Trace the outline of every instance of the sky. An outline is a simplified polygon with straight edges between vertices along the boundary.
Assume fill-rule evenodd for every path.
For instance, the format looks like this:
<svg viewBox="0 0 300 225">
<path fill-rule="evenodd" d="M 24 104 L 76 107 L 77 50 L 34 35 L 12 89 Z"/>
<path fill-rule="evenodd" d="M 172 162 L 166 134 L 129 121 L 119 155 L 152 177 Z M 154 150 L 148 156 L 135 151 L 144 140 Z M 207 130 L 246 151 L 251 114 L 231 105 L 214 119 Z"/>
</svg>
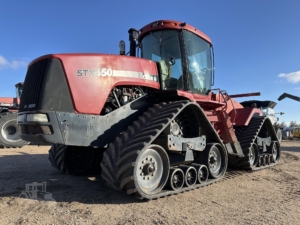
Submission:
<svg viewBox="0 0 300 225">
<path fill-rule="evenodd" d="M 274 111 L 286 113 L 279 116 L 279 122 L 286 122 L 295 121 L 300 124 L 300 102 L 289 99 L 277 100 L 280 95 L 285 92 L 300 97 L 300 0 L 181 0 L 168 1 L 164 0 L 138 1 L 132 0 L 123 1 L 119 0 L 111 1 L 97 0 L 25 0 L 0 0 L 0 97 L 15 97 L 15 84 L 24 81 L 28 64 L 37 57 L 52 53 L 100 53 L 119 54 L 118 42 L 124 40 L 129 50 L 128 29 L 133 28 L 140 29 L 145 25 L 160 19 L 168 19 L 186 22 L 199 29 L 210 37 L 214 46 L 215 64 L 215 84 L 212 88 L 219 88 L 226 91 L 230 94 L 260 92 L 261 96 L 237 98 L 238 101 L 255 100 L 271 100 L 278 103 Z"/>
</svg>

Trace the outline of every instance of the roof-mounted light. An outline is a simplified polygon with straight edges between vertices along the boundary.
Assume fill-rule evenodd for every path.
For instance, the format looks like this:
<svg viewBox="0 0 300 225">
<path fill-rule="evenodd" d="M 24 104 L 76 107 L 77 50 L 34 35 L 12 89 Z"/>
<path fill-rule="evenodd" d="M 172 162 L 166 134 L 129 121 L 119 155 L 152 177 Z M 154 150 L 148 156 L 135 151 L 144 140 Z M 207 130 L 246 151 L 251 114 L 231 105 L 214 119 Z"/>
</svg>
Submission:
<svg viewBox="0 0 300 225">
<path fill-rule="evenodd" d="M 130 28 L 128 31 L 129 35 L 129 39 L 130 41 L 133 40 L 137 40 L 138 36 L 138 30 L 137 30 L 134 28 Z"/>
<path fill-rule="evenodd" d="M 153 22 L 151 26 L 154 27 L 158 26 L 159 24 L 159 22 L 154 22 L 154 24 Z"/>
</svg>

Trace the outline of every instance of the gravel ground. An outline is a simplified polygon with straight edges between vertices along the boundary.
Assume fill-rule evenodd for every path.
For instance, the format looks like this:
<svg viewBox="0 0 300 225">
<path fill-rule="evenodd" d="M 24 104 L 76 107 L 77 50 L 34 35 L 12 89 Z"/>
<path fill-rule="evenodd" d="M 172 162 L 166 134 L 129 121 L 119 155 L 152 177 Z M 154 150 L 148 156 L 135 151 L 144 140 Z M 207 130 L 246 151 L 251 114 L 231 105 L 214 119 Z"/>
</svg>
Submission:
<svg viewBox="0 0 300 225">
<path fill-rule="evenodd" d="M 0 224 L 299 224 L 300 218 L 300 141 L 283 141 L 281 148 L 282 152 L 280 163 L 273 167 L 256 172 L 238 171 L 229 171 L 221 181 L 212 185 L 177 195 L 150 201 L 141 201 L 121 193 L 116 192 L 106 187 L 100 176 L 93 177 L 79 176 L 70 176 L 62 174 L 53 168 L 48 161 L 48 152 L 49 146 L 35 146 L 31 145 L 18 149 L 0 149 L 0 163 L 1 167 L 0 180 L 0 209 L 1 215 Z M 47 192 L 52 194 L 52 201 L 25 199 L 19 198 L 21 192 L 25 190 L 25 184 L 33 182 L 47 182 Z"/>
</svg>

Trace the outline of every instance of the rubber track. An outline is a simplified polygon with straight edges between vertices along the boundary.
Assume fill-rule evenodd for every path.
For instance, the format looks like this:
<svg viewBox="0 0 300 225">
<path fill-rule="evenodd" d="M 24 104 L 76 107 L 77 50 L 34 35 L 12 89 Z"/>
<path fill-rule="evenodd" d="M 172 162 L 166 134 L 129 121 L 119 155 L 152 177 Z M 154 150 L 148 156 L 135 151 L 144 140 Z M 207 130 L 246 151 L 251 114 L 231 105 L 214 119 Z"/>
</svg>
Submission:
<svg viewBox="0 0 300 225">
<path fill-rule="evenodd" d="M 58 170 L 59 170 L 64 173 L 69 174 L 66 168 L 65 169 L 64 157 L 64 153 L 66 149 L 66 147 L 65 145 L 53 144 L 49 151 L 49 153 L 48 158 L 52 166 Z"/>
<path fill-rule="evenodd" d="M 147 148 L 175 117 L 185 108 L 189 105 L 195 103 L 188 101 L 180 101 L 171 103 L 155 105 L 152 107 L 134 122 L 133 125 L 112 143 L 105 152 L 101 163 L 102 173 L 102 177 L 107 183 L 107 185 L 117 190 L 127 192 L 125 193 L 133 195 L 140 199 L 154 199 L 184 192 L 212 184 L 220 180 L 223 176 L 217 179 L 209 179 L 206 183 L 200 184 L 190 187 L 186 187 L 175 191 L 171 190 L 165 190 L 153 195 L 148 195 L 136 189 L 134 181 L 133 170 L 134 172 L 135 161 L 140 151 Z"/>
<path fill-rule="evenodd" d="M 87 167 L 81 170 L 74 170 L 73 168 L 69 168 L 69 167 L 65 161 L 66 160 L 65 155 L 66 151 L 73 147 L 59 144 L 53 144 L 49 151 L 49 155 L 48 158 L 51 163 L 52 166 L 58 170 L 66 174 L 75 175 L 83 175 L 98 174 L 101 172 L 100 167 L 100 163 L 102 151 L 94 149 L 88 149 L 88 151 L 93 151 L 91 154 L 95 157 L 91 157 L 91 161 Z"/>
<path fill-rule="evenodd" d="M 266 117 L 260 116 L 258 117 L 253 117 L 250 122 L 246 129 L 242 129 L 237 132 L 238 139 L 243 150 L 245 157 L 237 157 L 235 158 L 236 162 L 231 162 L 231 164 L 234 163 L 236 164 L 236 167 L 250 170 L 255 171 L 255 170 L 259 170 L 276 165 L 279 162 L 274 162 L 269 165 L 262 166 L 258 167 L 250 167 L 249 158 L 249 152 L 251 147 L 255 142 L 256 138 L 264 123 L 266 119 Z M 262 155 L 261 153 L 259 156 Z"/>
</svg>

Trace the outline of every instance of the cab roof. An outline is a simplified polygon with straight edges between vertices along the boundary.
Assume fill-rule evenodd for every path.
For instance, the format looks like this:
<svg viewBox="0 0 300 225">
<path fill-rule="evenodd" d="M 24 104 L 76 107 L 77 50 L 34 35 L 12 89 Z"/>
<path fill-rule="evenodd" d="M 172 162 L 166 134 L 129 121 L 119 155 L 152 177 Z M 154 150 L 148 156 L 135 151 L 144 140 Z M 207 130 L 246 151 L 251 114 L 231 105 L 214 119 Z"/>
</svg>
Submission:
<svg viewBox="0 0 300 225">
<path fill-rule="evenodd" d="M 211 39 L 205 34 L 196 28 L 190 25 L 183 22 L 172 20 L 159 20 L 152 22 L 140 29 L 139 34 L 138 41 L 141 42 L 142 38 L 148 33 L 159 30 L 164 29 L 173 29 L 177 30 L 184 29 L 189 31 L 197 35 L 205 40 L 211 44 L 212 44 Z"/>
</svg>

